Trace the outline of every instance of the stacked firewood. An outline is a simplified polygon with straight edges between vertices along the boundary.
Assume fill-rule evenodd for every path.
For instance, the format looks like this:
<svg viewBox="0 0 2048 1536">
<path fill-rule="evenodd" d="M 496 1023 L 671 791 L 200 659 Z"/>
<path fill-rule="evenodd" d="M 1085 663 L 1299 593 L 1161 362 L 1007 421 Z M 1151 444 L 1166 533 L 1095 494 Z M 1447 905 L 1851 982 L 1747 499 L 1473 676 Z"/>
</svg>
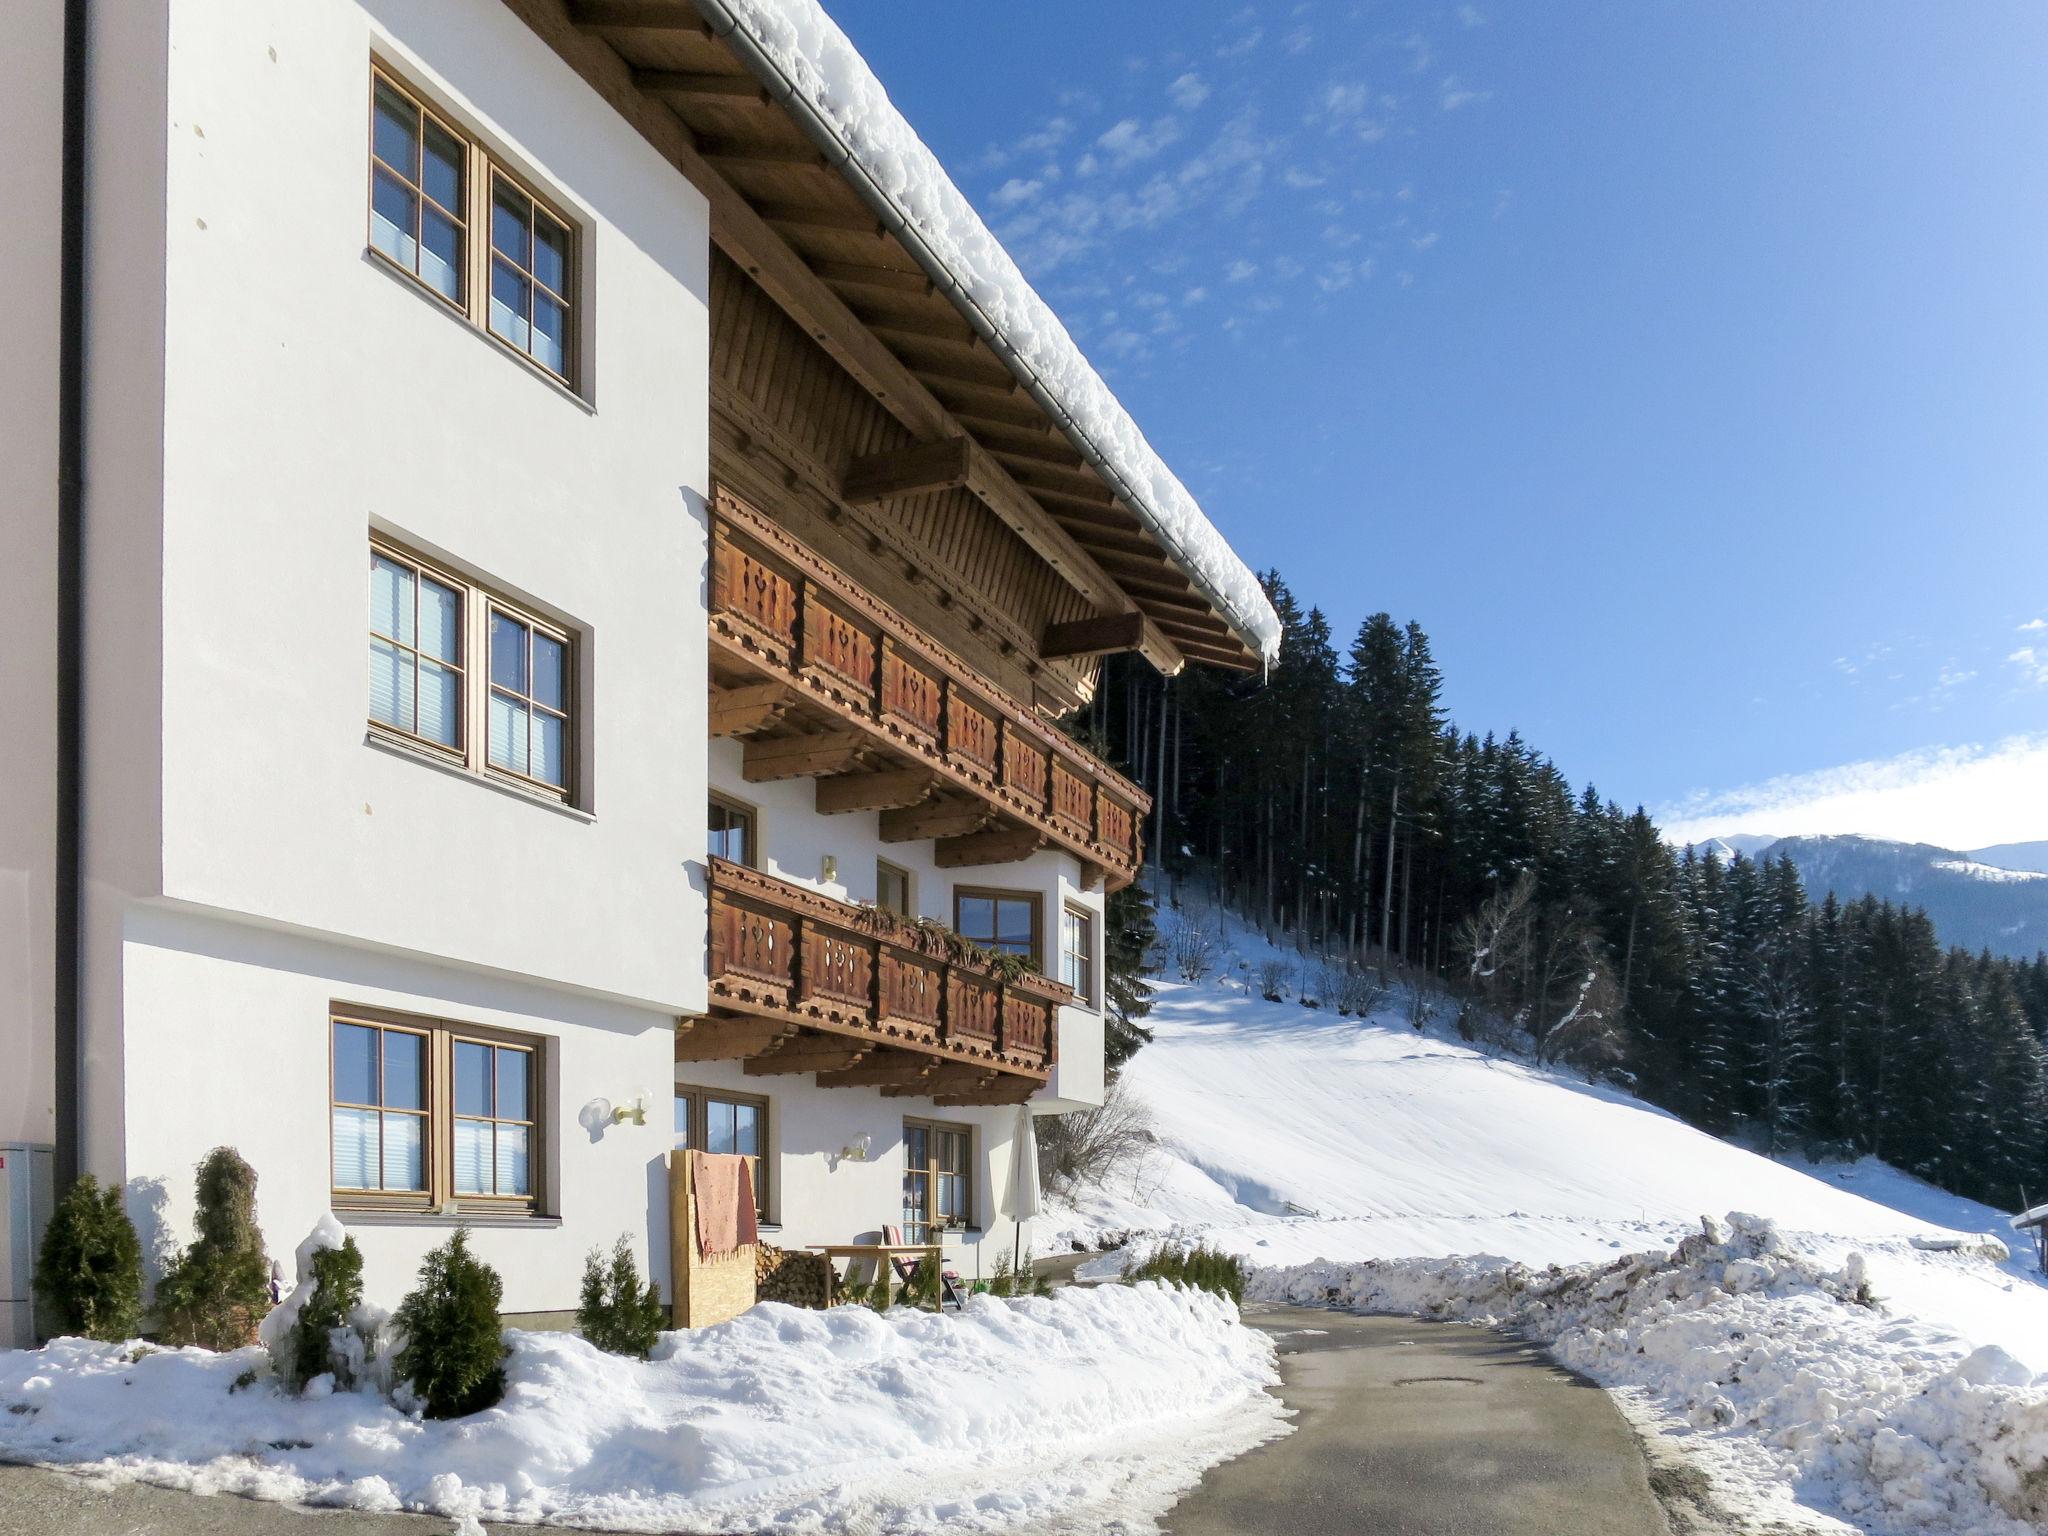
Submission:
<svg viewBox="0 0 2048 1536">
<path fill-rule="evenodd" d="M 758 1301 L 775 1301 L 808 1308 L 823 1308 L 826 1303 L 827 1260 L 823 1255 L 783 1249 L 762 1241 L 759 1245 L 756 1263 L 756 1295 Z"/>
</svg>

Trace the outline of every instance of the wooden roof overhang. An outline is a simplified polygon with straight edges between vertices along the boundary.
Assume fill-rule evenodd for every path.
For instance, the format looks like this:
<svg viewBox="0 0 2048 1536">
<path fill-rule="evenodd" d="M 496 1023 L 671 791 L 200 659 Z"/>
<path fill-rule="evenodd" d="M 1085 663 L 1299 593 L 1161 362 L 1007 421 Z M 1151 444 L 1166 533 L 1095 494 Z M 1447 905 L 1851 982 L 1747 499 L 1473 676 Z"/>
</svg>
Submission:
<svg viewBox="0 0 2048 1536">
<path fill-rule="evenodd" d="M 1089 602 L 1095 617 L 1050 627 L 1040 649 L 1046 659 L 1135 649 L 1168 675 L 1190 660 L 1237 670 L 1257 670 L 1261 659 L 1171 557 L 1159 539 L 909 248 L 792 110 L 779 101 L 687 0 L 504 0 L 709 198 L 713 240 L 916 439 L 915 447 L 848 466 L 853 489 L 870 499 L 944 484 L 965 486 Z"/>
</svg>

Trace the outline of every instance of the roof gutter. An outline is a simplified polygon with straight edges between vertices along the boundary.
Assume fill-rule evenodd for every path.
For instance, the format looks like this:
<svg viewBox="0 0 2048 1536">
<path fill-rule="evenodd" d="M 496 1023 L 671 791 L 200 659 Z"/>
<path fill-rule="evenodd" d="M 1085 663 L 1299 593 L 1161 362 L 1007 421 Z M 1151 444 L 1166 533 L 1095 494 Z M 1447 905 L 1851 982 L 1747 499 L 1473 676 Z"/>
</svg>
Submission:
<svg viewBox="0 0 2048 1536">
<path fill-rule="evenodd" d="M 831 164 L 850 183 L 888 230 L 907 248 L 931 280 L 966 315 L 973 329 L 1022 382 L 1030 396 L 1060 427 L 1070 442 L 1127 505 L 1137 512 L 1186 578 L 1228 622 L 1242 643 L 1263 666 L 1269 662 L 1256 636 L 1256 627 L 1201 575 L 1200 566 L 1168 531 L 1164 521 L 1068 411 L 927 242 L 890 195 L 871 176 L 839 135 L 835 126 L 819 112 L 742 25 L 725 0 L 693 0 L 699 12 L 763 84 L 769 95 L 794 116 Z"/>
<path fill-rule="evenodd" d="M 88 0 L 65 0 L 63 24 L 56 550 L 57 605 L 53 1005 L 53 1055 L 54 1183 L 60 1195 L 77 1178 L 82 1161 L 80 1070 L 81 1019 L 80 992 L 81 955 L 84 590 L 83 545 L 85 277 Z"/>
</svg>

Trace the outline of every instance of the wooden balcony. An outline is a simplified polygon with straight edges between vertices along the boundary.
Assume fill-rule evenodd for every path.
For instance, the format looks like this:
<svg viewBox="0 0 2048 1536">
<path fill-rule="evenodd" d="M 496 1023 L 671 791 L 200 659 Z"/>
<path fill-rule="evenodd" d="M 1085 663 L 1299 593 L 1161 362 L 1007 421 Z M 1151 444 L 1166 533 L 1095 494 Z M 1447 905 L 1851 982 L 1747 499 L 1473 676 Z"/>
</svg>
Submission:
<svg viewBox="0 0 2048 1536">
<path fill-rule="evenodd" d="M 1068 989 L 1036 973 L 1006 976 L 999 962 L 942 929 L 843 902 L 730 861 L 710 859 L 710 1016 L 679 1025 L 677 1060 L 740 1059 L 751 1076 L 813 1071 L 822 1086 L 874 1086 L 891 1096 L 934 1096 L 941 1105 L 1019 1103 L 1043 1086 L 1056 1059 L 1058 1007 L 1072 998 Z"/>
<path fill-rule="evenodd" d="M 936 863 L 951 868 L 1010 862 L 1050 845 L 1080 858 L 1085 882 L 1117 888 L 1132 881 L 1143 859 L 1141 827 L 1151 801 L 1139 787 L 1051 726 L 748 504 L 721 488 L 714 511 L 710 606 L 711 736 L 745 738 L 745 776 L 752 782 L 814 776 L 819 812 L 879 811 L 884 840 L 934 839 Z"/>
</svg>

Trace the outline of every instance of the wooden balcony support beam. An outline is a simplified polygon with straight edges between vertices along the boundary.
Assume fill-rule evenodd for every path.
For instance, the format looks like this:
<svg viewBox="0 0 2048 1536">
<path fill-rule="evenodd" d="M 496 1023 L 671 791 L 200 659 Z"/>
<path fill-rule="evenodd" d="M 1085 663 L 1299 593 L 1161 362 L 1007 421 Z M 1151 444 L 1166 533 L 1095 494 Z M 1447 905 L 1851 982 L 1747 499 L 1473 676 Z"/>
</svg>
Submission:
<svg viewBox="0 0 2048 1536">
<path fill-rule="evenodd" d="M 825 815 L 853 812 L 887 811 L 916 806 L 930 795 L 937 779 L 929 770 L 913 768 L 885 770 L 867 773 L 848 773 L 820 778 L 816 784 L 816 811 Z"/>
<path fill-rule="evenodd" d="M 891 1087 L 922 1084 L 940 1065 L 938 1058 L 907 1057 L 897 1054 L 878 1056 L 853 1068 L 819 1073 L 817 1081 L 821 1087 Z"/>
<path fill-rule="evenodd" d="M 934 800 L 914 807 L 884 811 L 881 816 L 880 835 L 884 842 L 899 842 L 968 835 L 983 830 L 994 818 L 994 811 L 982 804 Z"/>
<path fill-rule="evenodd" d="M 719 739 L 750 735 L 774 723 L 795 701 L 787 685 L 770 682 L 713 690 L 708 709 L 710 739 Z"/>
<path fill-rule="evenodd" d="M 942 837 L 936 840 L 934 855 L 939 868 L 959 868 L 1016 862 L 1046 846 L 1045 835 L 1033 827 L 1001 828 L 969 835 Z"/>
<path fill-rule="evenodd" d="M 910 495 L 964 486 L 968 478 L 968 439 L 958 437 L 860 457 L 851 462 L 842 483 L 841 498 L 851 505 L 868 505 Z"/>
<path fill-rule="evenodd" d="M 1023 1104 L 1045 1087 L 1044 1083 L 1028 1078 L 1020 1078 L 1014 1083 L 1001 1079 L 983 1091 L 934 1095 L 934 1104 L 940 1107 L 983 1107 Z"/>
<path fill-rule="evenodd" d="M 1047 625 L 1039 651 L 1045 660 L 1136 651 L 1143 642 L 1143 619 L 1139 613 L 1097 615 L 1087 619 Z"/>
<path fill-rule="evenodd" d="M 864 288 L 929 297 L 934 291 L 934 284 L 922 273 L 841 261 L 818 260 L 812 264 L 818 275 L 836 286 Z"/>
<path fill-rule="evenodd" d="M 867 1043 L 838 1040 L 827 1043 L 814 1035 L 787 1041 L 776 1051 L 747 1059 L 742 1067 L 746 1075 L 763 1076 L 836 1071 L 851 1069 L 867 1058 L 876 1047 Z"/>
<path fill-rule="evenodd" d="M 854 730 L 840 730 L 815 734 L 772 739 L 749 739 L 744 746 L 743 777 L 755 783 L 842 773 L 855 768 L 874 747 L 867 733 Z"/>
<path fill-rule="evenodd" d="M 675 1060 L 679 1062 L 745 1059 L 772 1050 L 796 1032 L 796 1024 L 753 1018 L 705 1017 L 678 1021 L 675 1041 Z"/>
<path fill-rule="evenodd" d="M 915 1084 L 886 1085 L 880 1089 L 884 1097 L 905 1097 L 935 1095 L 941 1093 L 972 1093 L 984 1091 L 1000 1071 L 994 1066 L 949 1063 L 936 1066 Z"/>
</svg>

